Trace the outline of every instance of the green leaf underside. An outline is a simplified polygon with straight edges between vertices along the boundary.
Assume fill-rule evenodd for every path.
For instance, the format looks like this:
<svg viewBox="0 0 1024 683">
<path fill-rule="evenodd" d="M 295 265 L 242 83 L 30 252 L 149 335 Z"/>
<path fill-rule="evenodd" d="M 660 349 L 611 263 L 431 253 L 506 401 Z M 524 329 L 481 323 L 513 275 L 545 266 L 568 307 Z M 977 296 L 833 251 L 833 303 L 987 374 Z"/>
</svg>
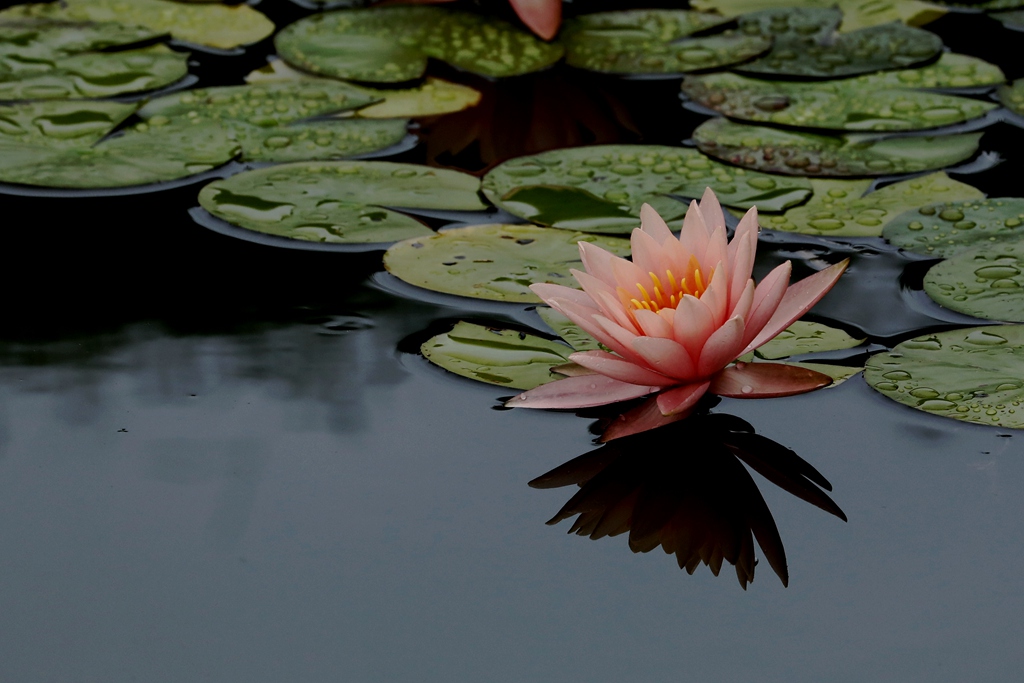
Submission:
<svg viewBox="0 0 1024 683">
<path fill-rule="evenodd" d="M 979 247 L 961 252 L 933 266 L 924 277 L 924 289 L 928 296 L 944 307 L 975 317 L 1010 322 L 1024 322 L 1024 241 Z"/>
<path fill-rule="evenodd" d="M 545 43 L 501 20 L 474 14 L 428 6 L 393 6 L 322 13 L 305 18 L 285 28 L 274 38 L 277 51 L 287 62 L 313 73 L 366 82 L 401 82 L 421 77 L 429 56 L 467 71 L 492 77 L 521 75 L 549 67 L 562 57 L 562 46 Z"/>
<path fill-rule="evenodd" d="M 764 172 L 808 176 L 876 176 L 937 170 L 966 160 L 976 152 L 981 133 L 968 133 L 933 136 L 888 137 L 868 134 L 833 136 L 775 129 L 732 122 L 722 118 L 714 118 L 700 125 L 694 132 L 693 138 L 702 152 L 740 166 Z"/>
<path fill-rule="evenodd" d="M 780 0 L 772 4 L 784 7 L 812 7 L 825 8 L 838 7 L 843 11 L 842 31 L 847 32 L 897 21 L 914 26 L 919 26 L 934 20 L 945 14 L 945 10 L 933 4 L 914 0 Z M 764 0 L 692 0 L 691 7 L 705 11 L 716 11 L 724 16 L 732 17 L 764 9 Z"/>
<path fill-rule="evenodd" d="M 921 130 L 954 124 L 982 116 L 996 107 L 995 103 L 907 88 L 877 88 L 852 81 L 804 82 L 763 81 L 734 74 L 723 73 L 686 78 L 682 87 L 684 93 L 693 100 L 733 119 L 806 128 L 857 131 L 898 131 Z"/>
<path fill-rule="evenodd" d="M 1001 103 L 1011 111 L 1019 115 L 1024 115 L 1024 79 L 1019 79 L 1008 85 L 1001 86 L 996 92 Z"/>
<path fill-rule="evenodd" d="M 943 258 L 952 256 L 971 248 L 1005 242 L 1017 242 L 1024 238 L 1024 198 L 996 198 L 984 199 L 979 197 L 962 201 L 950 201 L 943 203 L 929 202 L 919 208 L 910 209 L 892 219 L 885 227 L 883 235 L 889 242 L 903 249 L 917 253 Z"/>
<path fill-rule="evenodd" d="M 728 22 L 720 16 L 684 10 L 630 10 L 582 15 L 565 22 L 561 37 L 566 46 L 566 61 L 570 66 L 605 73 L 638 74 L 671 74 L 718 68 L 746 61 L 767 51 L 771 46 L 771 40 L 765 37 L 730 34 L 701 37 L 688 37 L 693 34 Z"/>
<path fill-rule="evenodd" d="M 766 360 L 774 360 L 795 355 L 852 348 L 860 344 L 865 340 L 855 338 L 843 331 L 820 323 L 801 321 L 796 321 L 785 330 L 755 351 L 756 355 Z"/>
<path fill-rule="evenodd" d="M 231 6 L 198 3 L 188 4 L 166 0 L 62 0 L 58 2 L 17 5 L 0 12 L 0 20 L 27 18 L 42 18 L 66 21 L 115 22 L 127 25 L 143 27 L 157 34 L 170 33 L 176 40 L 223 49 L 229 49 L 256 42 L 270 35 L 275 27 L 264 15 L 245 4 Z"/>
<path fill-rule="evenodd" d="M 779 8 L 750 13 L 739 18 L 740 31 L 748 35 L 757 35 L 774 38 L 773 47 L 767 55 L 738 68 L 744 72 L 765 76 L 793 76 L 823 78 L 844 77 L 884 70 L 903 69 L 932 59 L 942 50 L 942 43 L 937 35 L 896 22 L 839 34 L 835 32 L 843 16 L 839 10 L 828 8 Z"/>
<path fill-rule="evenodd" d="M 552 368 L 565 364 L 572 349 L 560 343 L 517 331 L 487 327 L 461 321 L 449 332 L 435 336 L 423 343 L 420 348 L 424 357 L 436 365 L 466 378 L 519 390 L 528 390 L 561 377 L 552 372 Z"/>
<path fill-rule="evenodd" d="M 1024 326 L 1012 325 L 961 329 L 924 336 L 901 343 L 890 352 L 877 354 L 869 359 L 865 373 L 868 384 L 887 397 L 911 407 L 937 415 L 981 424 L 1018 429 L 1024 428 Z"/>
<path fill-rule="evenodd" d="M 389 272 L 408 283 L 423 288 L 444 293 L 490 300 L 520 303 L 537 303 L 541 301 L 528 287 L 534 283 L 547 282 L 577 287 L 569 269 L 582 269 L 578 246 L 579 241 L 591 242 L 621 257 L 629 254 L 629 241 L 621 238 L 598 236 L 526 225 L 481 225 L 451 229 L 429 237 L 407 240 L 394 245 L 385 253 L 384 263 Z"/>
<path fill-rule="evenodd" d="M 812 179 L 813 194 L 806 204 L 792 208 L 780 215 L 758 214 L 762 227 L 804 234 L 840 237 L 878 237 L 904 212 L 940 199 L 981 199 L 984 195 L 975 188 L 951 179 L 943 171 L 891 184 L 865 195 L 871 184 L 871 179 L 844 180 L 834 179 Z"/>
<path fill-rule="evenodd" d="M 547 325 L 559 336 L 563 339 L 576 351 L 604 350 L 604 347 L 578 326 L 557 310 L 548 306 L 538 306 L 537 311 L 543 322 Z"/>
<path fill-rule="evenodd" d="M 460 172 L 409 164 L 369 161 L 335 162 L 301 162 L 247 171 L 205 186 L 199 196 L 200 205 L 212 214 L 235 225 L 259 232 L 307 241 L 335 243 L 382 243 L 435 234 L 414 218 L 382 207 L 449 210 L 482 210 L 487 207 L 478 199 L 479 179 Z"/>
<path fill-rule="evenodd" d="M 692 149 L 649 145 L 599 145 L 557 150 L 510 160 L 491 170 L 484 178 L 483 189 L 489 200 L 515 215 L 554 227 L 595 232 L 626 234 L 638 225 L 639 212 L 643 203 L 649 203 L 667 220 L 680 219 L 685 213 L 688 204 L 667 196 L 700 197 L 709 185 L 725 205 L 742 208 L 755 205 L 764 210 L 778 210 L 804 201 L 811 190 L 806 180 L 775 176 L 738 169 L 717 162 Z"/>
</svg>

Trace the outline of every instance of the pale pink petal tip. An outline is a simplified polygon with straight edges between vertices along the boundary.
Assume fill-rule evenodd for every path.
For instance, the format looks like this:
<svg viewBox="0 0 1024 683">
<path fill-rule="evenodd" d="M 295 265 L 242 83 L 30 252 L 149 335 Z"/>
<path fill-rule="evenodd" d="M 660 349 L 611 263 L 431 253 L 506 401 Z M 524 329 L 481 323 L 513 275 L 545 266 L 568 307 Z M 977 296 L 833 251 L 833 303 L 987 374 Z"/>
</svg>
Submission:
<svg viewBox="0 0 1024 683">
<path fill-rule="evenodd" d="M 545 40 L 551 40 L 557 33 L 561 22 L 562 0 L 510 0 L 510 4 L 523 23 L 537 35 Z"/>
<path fill-rule="evenodd" d="M 733 366 L 724 369 L 715 375 L 711 382 L 710 391 L 718 395 L 733 398 L 772 398 L 788 396 L 809 392 L 829 385 L 833 382 L 829 376 L 804 367 L 775 363 L 738 363 Z"/>
<path fill-rule="evenodd" d="M 619 381 L 602 375 L 585 375 L 568 377 L 545 384 L 514 397 L 506 402 L 507 407 L 546 409 L 570 409 L 600 406 L 641 397 L 656 391 L 659 387 L 637 385 Z"/>
</svg>

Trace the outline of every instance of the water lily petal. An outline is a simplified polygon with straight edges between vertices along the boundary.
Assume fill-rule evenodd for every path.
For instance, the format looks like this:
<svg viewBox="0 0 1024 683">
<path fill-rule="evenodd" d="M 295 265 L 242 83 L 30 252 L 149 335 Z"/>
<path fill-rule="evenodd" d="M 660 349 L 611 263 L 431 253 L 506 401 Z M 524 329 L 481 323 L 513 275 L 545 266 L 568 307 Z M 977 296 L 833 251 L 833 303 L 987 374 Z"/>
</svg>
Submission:
<svg viewBox="0 0 1024 683">
<path fill-rule="evenodd" d="M 638 398 L 658 390 L 658 387 L 644 386 L 622 382 L 602 375 L 589 375 L 585 376 L 569 377 L 545 384 L 518 395 L 504 404 L 509 407 L 548 409 L 566 409 L 592 407 Z"/>
<path fill-rule="evenodd" d="M 616 287 L 620 287 L 626 291 L 631 298 L 644 299 L 636 284 L 650 280 L 647 273 L 631 262 L 623 260 L 612 262 L 612 271 L 614 278 Z"/>
<path fill-rule="evenodd" d="M 672 339 L 652 337 L 637 337 L 633 342 L 632 347 L 646 362 L 650 367 L 661 374 L 683 381 L 691 381 L 697 377 L 695 365 L 690 355 L 682 345 Z"/>
<path fill-rule="evenodd" d="M 578 244 L 581 260 L 587 272 L 614 288 L 616 284 L 613 272 L 612 264 L 623 259 L 598 246 L 586 241 L 580 241 Z"/>
<path fill-rule="evenodd" d="M 530 289 L 545 302 L 549 302 L 550 299 L 562 299 L 571 301 L 579 305 L 593 308 L 598 311 L 598 305 L 585 292 L 566 286 L 548 283 L 538 283 L 530 285 Z"/>
<path fill-rule="evenodd" d="M 724 274 L 727 278 L 730 271 L 728 267 L 729 260 L 728 255 L 728 242 L 726 228 L 722 226 L 713 230 L 706 249 L 703 255 L 698 257 L 698 261 L 702 264 L 722 264 L 716 267 L 716 273 L 718 268 L 725 268 Z"/>
<path fill-rule="evenodd" d="M 675 237 L 665 222 L 655 209 L 645 202 L 641 208 L 640 214 L 641 220 L 641 229 L 652 237 L 659 244 L 663 244 L 667 241 L 675 241 Z"/>
<path fill-rule="evenodd" d="M 561 0 L 509 0 L 512 8 L 527 27 L 544 40 L 551 40 L 557 34 L 561 21 L 562 11 Z"/>
<path fill-rule="evenodd" d="M 606 428 L 599 440 L 605 442 L 657 428 L 683 419 L 691 413 L 693 408 L 671 415 L 663 415 L 658 405 L 657 397 L 652 397 L 640 405 L 621 415 Z"/>
<path fill-rule="evenodd" d="M 717 262 L 711 280 L 704 293 L 700 296 L 700 300 L 707 306 L 712 315 L 716 327 L 722 326 L 728 316 L 728 288 L 729 284 L 721 262 Z"/>
<path fill-rule="evenodd" d="M 711 334 L 701 351 L 696 369 L 697 376 L 706 377 L 710 376 L 724 367 L 739 356 L 743 347 L 744 321 L 739 317 L 733 317 Z"/>
<path fill-rule="evenodd" d="M 745 287 L 746 282 L 750 280 L 756 253 L 757 239 L 756 233 L 752 234 L 748 231 L 741 234 L 737 229 L 737 234 L 729 244 L 730 280 L 730 308 L 734 308 L 737 300 Z"/>
<path fill-rule="evenodd" d="M 692 357 L 699 357 L 700 352 L 708 338 L 716 328 L 712 314 L 704 302 L 690 295 L 685 295 L 676 308 L 673 326 L 674 339 L 686 348 Z"/>
<path fill-rule="evenodd" d="M 598 318 L 606 320 L 596 309 L 585 307 L 564 299 L 552 299 L 547 302 L 554 308 L 565 315 L 588 334 L 599 342 L 620 355 L 633 354 L 628 344 L 624 345 L 619 343 L 614 336 L 608 334 L 603 326 L 598 322 Z"/>
<path fill-rule="evenodd" d="M 710 382 L 706 381 L 681 386 L 676 388 L 664 391 L 657 396 L 657 402 L 659 409 L 663 415 L 675 415 L 691 409 L 708 390 Z"/>
<path fill-rule="evenodd" d="M 664 279 L 663 273 L 671 268 L 671 264 L 665 252 L 655 238 L 640 228 L 632 230 L 631 239 L 631 254 L 633 263 L 642 271 L 646 273 L 654 272 Z"/>
<path fill-rule="evenodd" d="M 569 358 L 577 364 L 608 377 L 627 383 L 650 386 L 670 386 L 676 384 L 675 380 L 665 375 L 631 363 L 616 355 L 602 351 L 591 351 L 572 353 Z"/>
<path fill-rule="evenodd" d="M 720 227 L 725 228 L 725 220 L 723 211 L 715 193 L 710 187 L 706 187 L 699 204 L 700 209 L 708 228 L 713 231 Z"/>
<path fill-rule="evenodd" d="M 587 273 L 570 268 L 570 272 L 582 287 L 584 292 L 602 312 L 606 316 L 614 319 L 621 324 L 633 327 L 632 321 L 626 316 L 618 294 L 615 289 L 603 281 Z"/>
<path fill-rule="evenodd" d="M 598 301 L 604 313 L 617 324 L 630 332 L 638 334 L 642 333 L 642 329 L 638 325 L 635 319 L 628 314 L 627 310 L 616 294 L 605 292 L 598 292 Z"/>
<path fill-rule="evenodd" d="M 750 342 L 764 327 L 774 314 L 786 293 L 792 266 L 790 262 L 786 261 L 772 270 L 756 287 L 753 301 L 750 312 L 746 319 L 746 344 Z"/>
<path fill-rule="evenodd" d="M 673 328 L 671 323 L 666 321 L 662 316 L 657 313 L 643 309 L 639 309 L 632 312 L 644 335 L 669 339 L 673 336 Z"/>
<path fill-rule="evenodd" d="M 689 254 L 699 255 L 705 252 L 710 235 L 696 201 L 692 201 L 684 217 L 682 228 L 678 240 Z"/>
<path fill-rule="evenodd" d="M 803 367 L 776 363 L 738 363 L 733 366 L 724 369 L 712 378 L 710 391 L 721 396 L 736 398 L 767 398 L 788 396 L 807 392 L 827 386 L 832 383 L 832 379 L 827 375 Z"/>
<path fill-rule="evenodd" d="M 627 360 L 646 367 L 645 361 L 632 349 L 632 342 L 638 335 L 618 325 L 601 315 L 594 315 L 593 319 L 601 328 L 603 338 L 610 339 L 611 343 L 605 343 L 607 347 Z"/>
<path fill-rule="evenodd" d="M 743 353 L 758 347 L 770 340 L 809 310 L 830 290 L 849 265 L 849 258 L 828 267 L 794 284 L 789 286 L 782 300 L 766 325 L 746 347 Z"/>
<path fill-rule="evenodd" d="M 746 333 L 746 325 L 753 303 L 755 291 L 755 285 L 753 279 L 748 279 L 746 284 L 741 292 L 735 305 L 729 312 L 729 317 L 737 316 L 743 318 L 745 322 L 745 335 Z"/>
</svg>

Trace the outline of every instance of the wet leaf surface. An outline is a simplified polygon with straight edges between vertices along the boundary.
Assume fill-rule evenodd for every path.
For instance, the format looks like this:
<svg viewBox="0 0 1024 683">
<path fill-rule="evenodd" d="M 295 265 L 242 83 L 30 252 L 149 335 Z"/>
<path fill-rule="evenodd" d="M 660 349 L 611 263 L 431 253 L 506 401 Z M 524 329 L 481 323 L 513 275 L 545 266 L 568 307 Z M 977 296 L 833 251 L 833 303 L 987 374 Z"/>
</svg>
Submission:
<svg viewBox="0 0 1024 683">
<path fill-rule="evenodd" d="M 985 246 L 960 252 L 932 267 L 924 277 L 924 289 L 928 296 L 941 305 L 952 310 L 979 318 L 1010 322 L 1024 322 L 1024 241 L 1019 241 Z"/>
<path fill-rule="evenodd" d="M 841 350 L 855 347 L 864 342 L 863 338 L 854 338 L 842 330 L 819 323 L 804 321 L 796 321 L 772 340 L 763 345 L 756 350 L 756 355 L 767 360 L 774 360 L 796 355 L 826 351 Z"/>
<path fill-rule="evenodd" d="M 999 242 L 1016 242 L 1024 238 L 1024 198 L 994 198 L 984 199 L 980 197 L 972 200 L 937 203 L 922 203 L 921 208 L 910 209 L 895 218 L 884 228 L 883 235 L 891 243 L 903 249 L 920 254 L 946 258 L 971 248 Z"/>
<path fill-rule="evenodd" d="M 421 77 L 429 57 L 441 60 L 466 71 L 492 77 L 515 76 L 546 68 L 562 58 L 562 47 L 558 44 L 548 44 L 504 21 L 479 15 L 427 6 L 397 6 L 332 12 L 310 16 L 285 28 L 274 38 L 278 53 L 289 63 L 316 74 L 369 82 L 401 82 Z"/>
<path fill-rule="evenodd" d="M 916 136 L 894 137 L 866 134 L 834 136 L 776 129 L 731 122 L 723 118 L 709 119 L 694 131 L 694 139 L 702 152 L 734 164 L 764 172 L 810 176 L 877 176 L 935 170 L 956 164 L 969 158 L 977 151 L 981 133 L 966 133 L 937 136 Z"/>
<path fill-rule="evenodd" d="M 1011 111 L 1019 115 L 1024 115 L 1024 79 L 1021 79 L 1000 87 L 997 92 L 998 96 L 1000 102 Z"/>
<path fill-rule="evenodd" d="M 570 286 L 578 286 L 569 269 L 582 269 L 577 242 L 583 240 L 590 241 L 620 256 L 629 255 L 629 241 L 621 238 L 597 236 L 526 225 L 482 225 L 462 228 L 453 228 L 432 236 L 407 240 L 390 247 L 383 258 L 388 271 L 407 283 L 434 291 L 482 299 L 520 303 L 537 303 L 541 301 L 528 287 L 533 283 L 549 282 Z"/>
<path fill-rule="evenodd" d="M 479 211 L 487 207 L 478 198 L 479 180 L 464 173 L 415 165 L 386 162 L 304 162 L 247 171 L 207 185 L 199 194 L 200 204 L 213 215 L 241 227 L 263 233 L 307 241 L 334 243 L 388 243 L 413 237 L 435 234 L 414 218 L 385 207 Z"/>
<path fill-rule="evenodd" d="M 923 336 L 898 344 L 892 351 L 875 355 L 869 359 L 865 372 L 865 378 L 869 385 L 887 397 L 914 408 L 941 416 L 985 425 L 1024 429 L 1024 325 L 967 328 Z"/>
<path fill-rule="evenodd" d="M 940 17 L 946 13 L 944 9 L 934 4 L 915 0 L 785 0 L 774 4 L 787 7 L 822 8 L 838 7 L 844 13 L 840 30 L 847 32 L 897 21 L 913 26 L 923 25 Z M 766 6 L 763 0 L 693 0 L 690 5 L 695 9 L 706 11 L 716 11 L 728 18 L 761 10 Z"/>
</svg>

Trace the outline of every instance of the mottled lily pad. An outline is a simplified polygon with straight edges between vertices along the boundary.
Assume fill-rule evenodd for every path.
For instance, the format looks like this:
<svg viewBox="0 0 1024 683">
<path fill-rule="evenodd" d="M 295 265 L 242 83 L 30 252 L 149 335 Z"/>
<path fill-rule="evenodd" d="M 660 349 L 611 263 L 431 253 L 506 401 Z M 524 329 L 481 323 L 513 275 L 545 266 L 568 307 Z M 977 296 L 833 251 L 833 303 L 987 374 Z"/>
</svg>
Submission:
<svg viewBox="0 0 1024 683">
<path fill-rule="evenodd" d="M 924 277 L 924 289 L 928 296 L 942 306 L 958 312 L 980 318 L 1011 322 L 1024 322 L 1024 240 L 980 247 L 963 251 L 933 266 Z"/>
<path fill-rule="evenodd" d="M 961 329 L 916 338 L 897 345 L 892 352 L 878 354 L 869 359 L 865 373 L 868 384 L 887 397 L 905 405 L 940 416 L 981 424 L 1018 429 L 1024 428 L 1024 325 L 1008 325 Z"/>
<path fill-rule="evenodd" d="M 772 360 L 804 354 L 853 348 L 863 343 L 864 339 L 854 338 L 842 330 L 819 323 L 804 321 L 796 321 L 772 340 L 758 348 L 755 353 L 762 359 Z"/>
<path fill-rule="evenodd" d="M 213 88 L 175 93 L 152 101 L 138 112 L 153 125 L 214 123 L 224 127 L 241 143 L 245 160 L 281 162 L 346 158 L 384 149 L 402 140 L 406 133 L 406 121 L 402 119 L 366 120 L 321 118 L 327 115 L 356 109 L 378 101 L 375 95 L 355 86 L 326 79 Z"/>
<path fill-rule="evenodd" d="M 0 105 L 0 142 L 25 144 L 52 148 L 87 147 L 100 140 L 135 111 L 138 105 L 113 102 L 65 101 L 60 100 L 8 105 Z"/>
<path fill-rule="evenodd" d="M 609 233 L 627 233 L 637 226 L 640 206 L 648 202 L 667 220 L 682 218 L 688 205 L 671 197 L 700 197 L 709 185 L 723 204 L 744 209 L 756 204 L 760 209 L 777 211 L 804 201 L 811 188 L 807 181 L 747 171 L 719 163 L 692 149 L 647 145 L 605 145 L 563 149 L 513 159 L 494 168 L 484 177 L 483 190 L 492 202 L 513 214 L 551 227 Z"/>
<path fill-rule="evenodd" d="M 995 108 L 995 104 L 969 98 L 905 88 L 866 87 L 856 79 L 820 82 L 766 81 L 727 73 L 688 77 L 682 84 L 682 91 L 691 99 L 732 119 L 805 128 L 858 131 L 892 131 L 929 129 L 958 123 L 978 117 Z"/>
<path fill-rule="evenodd" d="M 694 139 L 702 152 L 739 166 L 772 173 L 811 176 L 875 176 L 936 170 L 967 160 L 977 151 L 981 133 L 967 133 L 938 136 L 917 136 L 895 137 L 867 134 L 831 136 L 748 125 L 715 118 L 705 122 L 694 131 Z"/>
<path fill-rule="evenodd" d="M 478 381 L 521 390 L 528 390 L 561 377 L 551 369 L 568 363 L 568 356 L 574 350 L 564 344 L 514 330 L 492 328 L 461 321 L 449 332 L 435 336 L 423 343 L 420 348 L 422 354 L 429 361 L 458 375 Z"/>
<path fill-rule="evenodd" d="M 889 242 L 903 249 L 921 254 L 945 258 L 974 247 L 988 246 L 993 243 L 1016 242 L 1024 238 L 1024 198 L 994 198 L 984 199 L 979 197 L 965 201 L 951 201 L 944 203 L 933 203 L 906 211 L 893 219 L 885 228 L 883 235 Z"/>
<path fill-rule="evenodd" d="M 811 198 L 806 204 L 791 208 L 782 215 L 758 214 L 762 227 L 806 234 L 839 237 L 876 237 L 881 235 L 889 222 L 904 212 L 926 204 L 934 203 L 939 198 L 951 200 L 968 199 L 981 199 L 984 195 L 976 188 L 951 179 L 943 171 L 894 183 L 865 195 L 873 181 L 869 179 L 848 180 L 822 179 L 811 180 L 814 191 Z"/>
<path fill-rule="evenodd" d="M 273 32 L 275 27 L 264 15 L 246 4 L 230 5 L 198 3 L 189 4 L 164 0 L 63 0 L 57 2 L 16 5 L 0 13 L 0 19 L 25 18 L 43 18 L 67 21 L 113 22 L 143 27 L 159 34 L 169 33 L 175 39 L 190 43 L 222 49 L 230 49 L 262 40 Z"/>
<path fill-rule="evenodd" d="M 835 32 L 843 16 L 839 10 L 820 8 L 780 8 L 759 11 L 744 15 L 739 20 L 741 33 L 775 38 L 773 47 L 767 55 L 738 68 L 744 72 L 765 76 L 794 76 L 814 78 L 837 78 L 894 69 L 902 69 L 934 59 L 942 49 L 942 41 L 932 33 L 896 22 L 861 29 L 841 34 Z"/>
<path fill-rule="evenodd" d="M 944 51 L 936 62 L 915 68 L 869 74 L 855 77 L 850 82 L 859 85 L 863 91 L 885 88 L 914 88 L 945 89 L 976 88 L 997 85 L 1005 81 L 1005 75 L 998 66 L 972 56 Z"/>
<path fill-rule="evenodd" d="M 847 32 L 897 21 L 913 26 L 920 26 L 935 20 L 946 13 L 945 9 L 936 5 L 918 0 L 779 0 L 771 4 L 778 7 L 807 7 L 828 8 L 837 7 L 843 12 L 843 19 L 839 30 Z M 703 11 L 715 11 L 728 18 L 761 10 L 766 6 L 764 0 L 691 0 L 690 5 L 695 9 Z"/>
<path fill-rule="evenodd" d="M 723 24 L 729 20 L 712 14 L 682 10 L 630 10 L 583 15 L 566 21 L 561 37 L 566 46 L 566 62 L 572 66 L 593 71 L 624 74 L 673 74 L 718 68 L 746 61 L 767 51 L 771 46 L 771 38 L 733 33 L 700 37 L 690 37 L 695 33 Z"/>
<path fill-rule="evenodd" d="M 263 233 L 307 241 L 331 243 L 386 243 L 435 233 L 415 219 L 384 207 L 398 207 L 410 209 L 481 210 L 487 208 L 479 199 L 479 179 L 464 173 L 409 164 L 353 161 L 349 162 L 309 162 L 288 164 L 247 171 L 207 185 L 199 194 L 200 205 L 213 215 L 237 226 Z"/>
<path fill-rule="evenodd" d="M 521 75 L 548 67 L 562 58 L 562 47 L 558 44 L 548 44 L 504 21 L 475 14 L 428 6 L 392 6 L 338 11 L 312 15 L 285 28 L 274 38 L 278 53 L 288 62 L 309 72 L 340 78 L 371 82 L 400 82 L 420 77 L 425 70 L 428 57 L 441 60 L 466 71 L 492 77 Z"/>
<path fill-rule="evenodd" d="M 1019 79 L 1010 84 L 1002 86 L 997 91 L 998 97 L 1001 103 L 1011 111 L 1019 115 L 1024 115 L 1024 79 Z"/>
<path fill-rule="evenodd" d="M 578 246 L 579 240 L 592 242 L 620 256 L 629 255 L 629 241 L 621 238 L 597 236 L 525 225 L 480 225 L 451 229 L 428 237 L 406 240 L 391 247 L 384 255 L 384 264 L 392 274 L 410 284 L 434 291 L 489 300 L 523 303 L 537 303 L 541 300 L 528 288 L 532 283 L 547 282 L 577 286 L 569 271 L 573 268 L 582 269 Z"/>
</svg>

